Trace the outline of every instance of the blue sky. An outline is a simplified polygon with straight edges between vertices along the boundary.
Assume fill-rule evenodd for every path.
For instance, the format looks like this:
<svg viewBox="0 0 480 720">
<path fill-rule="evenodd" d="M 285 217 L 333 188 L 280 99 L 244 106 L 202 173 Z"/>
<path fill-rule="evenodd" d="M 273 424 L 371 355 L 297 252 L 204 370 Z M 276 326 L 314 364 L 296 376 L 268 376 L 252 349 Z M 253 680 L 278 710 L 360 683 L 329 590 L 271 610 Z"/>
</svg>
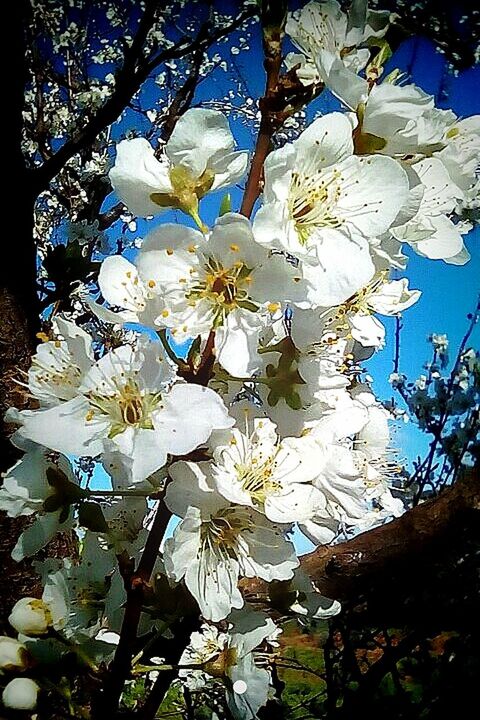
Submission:
<svg viewBox="0 0 480 720">
<path fill-rule="evenodd" d="M 427 336 L 432 333 L 448 334 L 453 357 L 469 323 L 465 316 L 474 309 L 480 288 L 480 228 L 469 233 L 465 241 L 472 258 L 467 265 L 460 267 L 422 258 L 407 250 L 410 259 L 405 275 L 410 280 L 410 287 L 422 289 L 422 297 L 416 305 L 405 313 L 403 321 L 400 370 L 413 380 L 421 374 L 423 362 L 431 355 Z M 386 72 L 396 67 L 405 72 L 408 79 L 435 96 L 437 106 L 451 109 L 458 115 L 463 117 L 480 113 L 480 66 L 455 75 L 447 72 L 444 58 L 426 39 L 416 38 L 405 42 L 389 61 Z M 260 33 L 252 36 L 251 51 L 230 57 L 235 63 L 238 71 L 245 81 L 250 95 L 257 99 L 263 92 L 264 75 L 262 64 Z M 374 379 L 374 389 L 380 399 L 389 399 L 393 394 L 387 378 L 392 370 L 394 327 L 394 321 L 386 318 L 387 346 L 365 365 Z M 399 423 L 393 436 L 401 457 L 411 464 L 412 459 L 426 451 L 429 438 L 416 429 L 413 423 Z M 228 75 L 218 71 L 200 85 L 193 105 L 199 105 L 213 99 L 221 99 L 232 85 Z M 130 128 L 141 134 L 150 128 L 136 113 L 127 113 L 126 118 L 113 129 L 113 139 L 119 139 Z M 217 216 L 222 194 L 216 193 L 202 201 L 201 214 L 203 219 L 211 224 Z M 186 216 L 168 212 L 148 223 L 139 220 L 137 234 L 143 235 L 157 223 L 175 221 L 190 224 Z M 324 113 L 338 108 L 338 102 L 327 92 L 307 110 L 310 120 L 319 112 Z M 240 148 L 252 149 L 254 140 L 251 131 L 235 119 L 231 125 Z M 151 83 L 144 91 L 144 99 L 153 103 L 159 88 Z M 240 187 L 232 190 L 232 209 L 238 209 L 242 193 Z M 476 328 L 470 345 L 479 348 L 480 328 Z M 107 202 L 109 206 L 117 200 L 112 195 Z M 301 542 L 298 549 L 308 548 Z"/>
</svg>

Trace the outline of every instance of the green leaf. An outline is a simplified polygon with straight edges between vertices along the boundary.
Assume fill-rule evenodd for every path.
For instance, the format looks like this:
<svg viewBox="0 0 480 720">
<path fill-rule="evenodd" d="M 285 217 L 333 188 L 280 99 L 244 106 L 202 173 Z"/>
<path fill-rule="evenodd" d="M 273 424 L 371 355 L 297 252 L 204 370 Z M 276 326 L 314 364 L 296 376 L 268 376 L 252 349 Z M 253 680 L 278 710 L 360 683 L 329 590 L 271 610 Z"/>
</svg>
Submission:
<svg viewBox="0 0 480 720">
<path fill-rule="evenodd" d="M 228 193 L 223 196 L 220 206 L 219 213 L 219 217 L 220 217 L 230 212 L 231 212 L 231 195 Z"/>
</svg>

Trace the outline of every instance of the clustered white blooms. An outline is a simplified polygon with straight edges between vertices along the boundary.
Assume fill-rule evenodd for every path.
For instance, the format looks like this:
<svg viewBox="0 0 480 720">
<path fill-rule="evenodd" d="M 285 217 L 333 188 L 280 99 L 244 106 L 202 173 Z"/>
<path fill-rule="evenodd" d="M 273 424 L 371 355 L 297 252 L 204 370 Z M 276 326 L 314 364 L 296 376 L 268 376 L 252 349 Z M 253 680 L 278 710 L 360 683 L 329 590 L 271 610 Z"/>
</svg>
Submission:
<svg viewBox="0 0 480 720">
<path fill-rule="evenodd" d="M 469 228 L 454 213 L 470 201 L 478 184 L 479 118 L 457 119 L 452 112 L 435 108 L 433 99 L 416 86 L 398 82 L 398 75 L 360 74 L 372 56 L 368 40 L 383 37 L 389 22 L 388 12 L 368 12 L 365 0 L 354 0 L 347 15 L 334 0 L 311 2 L 288 18 L 286 30 L 302 55 L 289 55 L 286 62 L 304 84 L 324 82 L 347 109 L 316 118 L 296 139 L 271 152 L 266 161 L 263 194 L 253 221 L 235 212 L 224 213 L 209 229 L 202 220 L 201 201 L 210 192 L 235 184 L 246 172 L 248 154 L 236 149 L 227 118 L 218 111 L 194 108 L 185 113 L 158 155 L 145 138 L 121 140 L 109 179 L 131 216 L 149 217 L 173 207 L 193 218 L 197 228 L 160 222 L 148 233 L 133 261 L 116 254 L 103 261 L 97 282 L 108 307 L 90 298 L 86 304 L 101 321 L 118 327 L 133 322 L 148 330 L 131 334 L 131 342 L 107 349 L 74 323 L 60 317 L 36 352 L 24 384 L 36 402 L 35 409 L 9 412 L 18 427 L 13 440 L 25 454 L 7 474 L 0 492 L 0 507 L 12 517 L 36 515 L 35 522 L 24 531 L 12 554 L 18 560 L 34 554 L 60 530 L 83 527 L 81 559 L 36 563 L 45 588 L 41 599 L 21 598 L 9 618 L 20 639 L 0 638 L 0 668 L 7 673 L 28 671 L 30 654 L 53 634 L 87 649 L 95 637 L 109 660 L 121 625 L 125 593 L 115 554 L 139 559 L 151 520 L 148 494 L 164 489 L 164 506 L 181 520 L 164 543 L 155 568 L 155 578 L 171 588 L 185 587 L 197 602 L 205 623 L 182 656 L 181 680 L 195 687 L 222 680 L 231 714 L 239 720 L 251 720 L 270 695 L 271 680 L 266 650 L 275 637 L 275 623 L 249 608 L 238 585 L 242 577 L 284 582 L 295 599 L 289 609 L 305 617 L 328 617 L 340 611 L 339 603 L 323 597 L 301 571 L 292 536 L 301 532 L 315 544 L 328 543 L 403 513 L 403 502 L 390 491 L 398 468 L 390 446 L 389 415 L 363 378 L 360 363 L 385 344 L 385 329 L 376 315 L 397 316 L 418 301 L 421 293 L 391 274 L 405 268 L 404 242 L 424 257 L 461 265 L 469 259 L 462 238 Z M 74 458 L 93 458 L 111 477 L 111 503 L 83 486 Z M 11 679 L 2 696 L 7 707 L 33 709 L 39 685 L 27 677 Z M 141 615 L 142 629 L 164 631 L 176 613 L 163 617 L 161 608 Z M 175 357 L 175 342 L 194 341 L 188 362 Z M 204 358 L 215 361 L 200 384 Z"/>
</svg>

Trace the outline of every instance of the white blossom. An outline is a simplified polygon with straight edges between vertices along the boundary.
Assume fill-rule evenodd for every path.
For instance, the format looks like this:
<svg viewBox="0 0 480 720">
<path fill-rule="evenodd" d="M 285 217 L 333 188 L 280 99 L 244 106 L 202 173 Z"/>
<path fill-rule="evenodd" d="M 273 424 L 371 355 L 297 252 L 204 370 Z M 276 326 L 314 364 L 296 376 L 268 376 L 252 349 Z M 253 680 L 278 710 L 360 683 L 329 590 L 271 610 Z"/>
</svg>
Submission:
<svg viewBox="0 0 480 720">
<path fill-rule="evenodd" d="M 297 140 L 270 154 L 265 163 L 264 206 L 257 212 L 254 222 L 254 234 L 258 242 L 287 252 L 300 260 L 299 272 L 312 286 L 314 290 L 306 289 L 306 297 L 311 304 L 329 306 L 343 302 L 369 282 L 375 272 L 369 249 L 369 239 L 382 234 L 390 227 L 408 196 L 408 183 L 405 171 L 392 159 L 379 156 L 360 157 L 353 155 L 352 127 L 347 118 L 339 113 L 332 113 L 313 122 Z"/>
<path fill-rule="evenodd" d="M 188 588 L 197 601 L 205 619 L 217 621 L 227 616 L 231 609 L 243 607 L 244 599 L 237 585 L 240 577 L 260 577 L 266 581 L 292 578 L 294 568 L 298 565 L 293 545 L 285 539 L 285 528 L 274 524 L 250 507 L 232 504 L 214 490 L 209 483 L 208 463 L 179 462 L 170 467 L 170 474 L 173 480 L 168 486 L 165 501 L 170 510 L 183 519 L 165 545 L 165 567 L 168 575 L 179 582 L 183 577 Z"/>
<path fill-rule="evenodd" d="M 234 152 L 234 141 L 226 117 L 218 111 L 194 108 L 187 111 L 177 122 L 170 138 L 164 147 L 161 157 L 158 161 L 150 144 L 143 138 L 122 141 L 117 147 L 116 162 L 109 175 L 114 189 L 130 211 L 137 215 L 146 216 L 157 214 L 164 208 L 171 207 L 178 208 L 189 214 L 203 227 L 198 214 L 198 202 L 208 191 L 226 187 L 238 181 L 245 172 L 248 156 L 246 152 Z"/>
<path fill-rule="evenodd" d="M 31 411 L 27 410 L 20 413 L 21 426 L 17 432 L 20 436 L 67 454 L 96 456 L 106 450 L 115 449 L 133 461 L 131 470 L 133 482 L 140 482 L 164 465 L 168 454 L 179 455 L 188 452 L 207 440 L 213 429 L 229 427 L 232 423 L 222 402 L 216 393 L 207 388 L 196 385 L 177 382 L 175 373 L 159 342 L 139 342 L 137 348 L 122 346 L 101 358 L 84 377 L 77 396 L 67 402 L 45 410 Z"/>
</svg>

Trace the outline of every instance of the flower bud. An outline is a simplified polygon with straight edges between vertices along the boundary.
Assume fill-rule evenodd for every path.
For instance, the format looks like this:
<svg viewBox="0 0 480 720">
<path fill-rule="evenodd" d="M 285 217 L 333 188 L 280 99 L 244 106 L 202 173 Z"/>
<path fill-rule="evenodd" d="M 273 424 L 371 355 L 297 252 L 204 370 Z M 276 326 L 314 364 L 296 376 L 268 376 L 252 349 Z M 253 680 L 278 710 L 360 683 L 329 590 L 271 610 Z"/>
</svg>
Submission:
<svg viewBox="0 0 480 720">
<path fill-rule="evenodd" d="M 28 678 L 15 678 L 8 683 L 3 692 L 2 699 L 5 706 L 16 710 L 33 710 L 36 706 L 39 687 L 34 681 Z"/>
<path fill-rule="evenodd" d="M 13 638 L 5 636 L 0 636 L 0 672 L 3 670 L 14 670 L 23 671 L 28 665 L 28 652 L 23 644 Z"/>
<path fill-rule="evenodd" d="M 42 600 L 29 597 L 25 597 L 20 599 L 14 606 L 8 619 L 13 628 L 18 632 L 26 635 L 33 636 L 46 634 L 52 623 L 50 612 L 47 604 Z"/>
</svg>

